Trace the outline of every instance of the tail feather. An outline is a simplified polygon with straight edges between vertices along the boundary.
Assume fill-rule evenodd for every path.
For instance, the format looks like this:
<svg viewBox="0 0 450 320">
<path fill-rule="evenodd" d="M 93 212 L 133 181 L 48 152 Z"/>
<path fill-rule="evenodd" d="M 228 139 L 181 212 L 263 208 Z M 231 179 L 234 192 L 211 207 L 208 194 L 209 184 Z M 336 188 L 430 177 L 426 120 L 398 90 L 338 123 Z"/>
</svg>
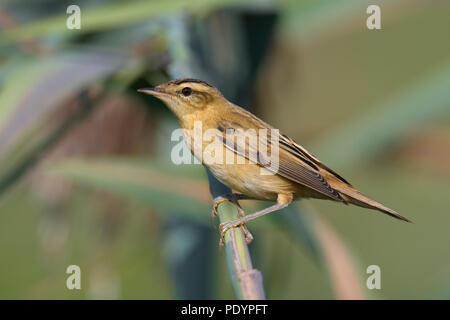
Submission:
<svg viewBox="0 0 450 320">
<path fill-rule="evenodd" d="M 395 218 L 408 222 L 413 222 L 384 205 L 364 195 L 357 190 L 352 187 L 348 182 L 344 182 L 343 179 L 338 176 L 334 172 L 321 168 L 320 172 L 325 178 L 331 187 L 339 193 L 343 199 L 347 202 L 361 207 L 378 210 Z"/>
<path fill-rule="evenodd" d="M 407 222 L 411 222 L 410 220 L 402 216 L 395 211 L 376 201 L 362 194 L 358 191 L 348 186 L 341 185 L 331 186 L 339 192 L 344 200 L 355 205 L 366 208 L 375 209 L 387 214 L 393 217 Z"/>
</svg>

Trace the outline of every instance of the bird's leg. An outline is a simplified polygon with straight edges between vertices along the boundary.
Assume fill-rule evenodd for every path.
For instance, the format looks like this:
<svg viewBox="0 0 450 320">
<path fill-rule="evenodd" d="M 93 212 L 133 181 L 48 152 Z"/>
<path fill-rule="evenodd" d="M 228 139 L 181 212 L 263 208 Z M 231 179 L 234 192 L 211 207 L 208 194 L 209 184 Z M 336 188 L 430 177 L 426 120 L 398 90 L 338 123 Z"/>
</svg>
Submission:
<svg viewBox="0 0 450 320">
<path fill-rule="evenodd" d="M 240 218 L 244 218 L 245 214 L 243 210 L 238 201 L 238 200 L 251 199 L 253 198 L 243 194 L 232 193 L 230 194 L 224 194 L 226 195 L 216 197 L 213 201 L 213 207 L 211 217 L 211 222 L 214 227 L 214 218 L 218 216 L 218 211 L 217 213 L 218 206 L 222 203 L 226 201 L 229 201 L 233 203 L 237 206 L 238 214 Z M 245 236 L 247 243 L 250 243 L 253 239 L 253 237 L 244 224 L 241 224 L 241 229 Z"/>
<path fill-rule="evenodd" d="M 221 238 L 219 244 L 222 245 L 224 244 L 224 239 L 226 232 L 238 226 L 242 226 L 247 222 L 254 219 L 262 216 L 268 213 L 279 210 L 289 205 L 293 201 L 293 197 L 290 193 L 289 195 L 279 194 L 276 204 L 256 212 L 249 215 L 244 216 L 238 219 L 227 222 L 221 223 L 219 227 L 219 230 Z"/>
</svg>

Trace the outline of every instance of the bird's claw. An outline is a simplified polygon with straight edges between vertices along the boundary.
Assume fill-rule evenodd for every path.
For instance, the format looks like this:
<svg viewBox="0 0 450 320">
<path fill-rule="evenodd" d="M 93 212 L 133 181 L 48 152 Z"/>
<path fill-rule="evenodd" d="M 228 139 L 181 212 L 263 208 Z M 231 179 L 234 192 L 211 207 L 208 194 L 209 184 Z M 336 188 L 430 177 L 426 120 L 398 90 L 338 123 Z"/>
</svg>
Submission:
<svg viewBox="0 0 450 320">
<path fill-rule="evenodd" d="M 219 245 L 222 246 L 225 244 L 225 234 L 229 231 L 239 226 L 244 234 L 246 241 L 248 244 L 254 239 L 252 235 L 248 230 L 244 222 L 236 221 L 237 222 L 230 221 L 232 222 L 226 222 L 219 225 L 220 238 Z"/>
<path fill-rule="evenodd" d="M 245 214 L 243 210 L 240 206 L 236 198 L 233 194 L 223 196 L 219 196 L 213 199 L 213 206 L 211 214 L 212 224 L 214 227 L 214 220 L 218 215 L 218 206 L 222 203 L 226 201 L 230 201 L 236 205 L 238 212 L 239 217 L 241 217 L 241 218 L 245 216 Z"/>
<path fill-rule="evenodd" d="M 248 230 L 244 223 L 245 222 L 239 222 L 239 220 L 227 222 L 220 224 L 219 229 L 220 235 L 220 239 L 219 244 L 224 246 L 225 240 L 225 235 L 227 231 L 236 227 L 240 226 L 241 229 L 245 236 L 246 242 L 249 243 L 253 240 L 253 236 Z M 221 196 L 214 198 L 213 202 L 213 206 L 211 214 L 211 222 L 214 227 L 214 220 L 218 215 L 218 206 L 222 203 L 226 201 L 230 201 L 234 203 L 238 211 L 238 215 L 240 218 L 244 218 L 245 214 L 243 210 L 240 206 L 236 198 L 233 194 Z"/>
<path fill-rule="evenodd" d="M 220 196 L 213 199 L 213 207 L 211 215 L 211 222 L 214 227 L 214 220 L 218 215 L 218 206 L 222 203 L 226 201 L 232 201 L 232 199 L 226 196 Z"/>
</svg>

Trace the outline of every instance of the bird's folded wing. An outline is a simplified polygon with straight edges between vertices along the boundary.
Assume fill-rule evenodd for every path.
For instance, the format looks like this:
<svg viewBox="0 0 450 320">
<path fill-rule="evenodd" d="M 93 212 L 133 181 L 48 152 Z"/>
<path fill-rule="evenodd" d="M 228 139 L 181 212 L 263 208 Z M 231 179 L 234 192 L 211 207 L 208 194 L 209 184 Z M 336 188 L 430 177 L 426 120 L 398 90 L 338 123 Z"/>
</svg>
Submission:
<svg viewBox="0 0 450 320">
<path fill-rule="evenodd" d="M 341 181 L 348 185 L 348 187 L 352 185 L 345 179 L 336 172 L 324 164 L 303 147 L 287 136 L 283 134 L 280 139 L 284 141 L 290 146 L 303 156 L 312 162 L 316 165 L 332 174 Z"/>
<path fill-rule="evenodd" d="M 221 133 L 218 137 L 227 148 L 246 158 L 271 171 L 292 181 L 310 188 L 336 201 L 345 202 L 338 192 L 332 188 L 320 173 L 318 167 L 311 161 L 305 157 L 280 135 L 271 137 L 272 132 L 268 129 L 266 137 L 259 137 L 259 131 L 255 131 L 256 137 L 250 137 L 248 133 L 250 130 L 235 122 L 231 123 L 227 123 L 223 120 L 218 128 Z M 267 155 L 272 154 L 272 150 L 274 139 L 278 139 L 278 166 L 271 165 Z M 238 135 L 246 131 L 246 135 L 243 139 Z M 265 148 L 264 152 L 261 152 L 261 147 Z M 232 139 L 231 131 L 235 133 Z"/>
</svg>

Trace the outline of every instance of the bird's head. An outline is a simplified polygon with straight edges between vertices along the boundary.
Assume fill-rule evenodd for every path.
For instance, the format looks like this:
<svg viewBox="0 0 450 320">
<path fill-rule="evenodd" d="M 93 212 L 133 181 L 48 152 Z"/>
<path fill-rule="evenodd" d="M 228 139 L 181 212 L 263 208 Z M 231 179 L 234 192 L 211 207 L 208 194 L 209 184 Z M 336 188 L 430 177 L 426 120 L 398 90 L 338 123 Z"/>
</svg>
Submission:
<svg viewBox="0 0 450 320">
<path fill-rule="evenodd" d="M 176 116 L 181 120 L 186 116 L 204 110 L 209 106 L 217 105 L 226 100 L 220 92 L 219 90 L 203 81 L 189 78 L 183 78 L 170 81 L 153 88 L 147 88 L 139 89 L 138 91 L 155 97 L 163 101 Z"/>
</svg>

